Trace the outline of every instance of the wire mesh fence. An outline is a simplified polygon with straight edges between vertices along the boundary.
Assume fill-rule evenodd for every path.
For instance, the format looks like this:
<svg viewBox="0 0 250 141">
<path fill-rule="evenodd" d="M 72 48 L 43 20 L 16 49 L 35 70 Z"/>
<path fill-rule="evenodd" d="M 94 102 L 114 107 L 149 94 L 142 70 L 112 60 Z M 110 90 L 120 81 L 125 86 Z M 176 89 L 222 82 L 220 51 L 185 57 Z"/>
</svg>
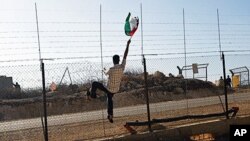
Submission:
<svg viewBox="0 0 250 141">
<path fill-rule="evenodd" d="M 120 135 L 128 132 L 123 126 L 126 122 L 135 121 L 147 121 L 147 111 L 145 89 L 144 75 L 142 58 L 132 60 L 127 60 L 127 64 L 121 84 L 119 93 L 115 94 L 113 98 L 114 104 L 114 116 L 115 126 L 108 122 L 107 117 L 107 106 L 105 93 L 98 91 L 99 97 L 91 101 L 86 100 L 86 91 L 90 88 L 93 81 L 98 81 L 106 84 L 109 78 L 102 74 L 101 65 L 100 63 L 83 60 L 71 63 L 45 63 L 45 74 L 49 139 L 54 140 L 90 139 Z M 215 56 L 197 56 L 187 57 L 187 66 L 194 64 L 208 64 L 205 72 L 203 67 L 198 69 L 194 75 L 194 69 L 181 71 L 176 67 L 183 68 L 185 58 L 181 57 L 177 58 L 152 58 L 146 59 L 147 77 L 149 99 L 150 115 L 151 119 L 158 120 L 187 116 L 192 116 L 221 113 L 225 112 L 225 104 L 224 87 L 219 84 L 220 76 L 223 76 L 223 71 L 222 62 L 219 55 Z M 31 140 L 35 138 L 43 139 L 43 126 L 41 118 L 43 117 L 41 73 L 41 69 L 40 64 L 37 65 L 29 65 L 9 66 L 1 67 L 2 74 L 7 74 L 1 77 L 2 81 L 7 83 L 6 79 L 11 78 L 11 83 L 8 85 L 0 85 L 4 87 L 10 86 L 8 89 L 1 89 L 1 139 L 5 140 L 14 139 L 26 140 L 28 137 L 24 135 L 10 137 L 10 131 L 28 135 Z M 228 97 L 229 109 L 232 107 L 242 107 L 244 110 L 238 113 L 239 116 L 249 114 L 245 109 L 248 109 L 247 105 L 239 105 L 248 101 L 249 85 L 241 86 L 232 86 L 228 88 Z M 231 77 L 229 69 L 240 66 L 231 64 L 229 59 L 233 59 L 233 64 L 242 61 L 242 56 L 238 57 L 227 55 L 226 56 L 227 74 Z M 107 62 L 103 65 L 107 68 L 113 65 L 111 62 Z M 172 126 L 175 122 L 163 123 L 164 126 Z M 193 119 L 186 118 L 187 122 L 194 122 Z M 20 86 L 19 89 L 14 82 L 18 82 Z M 141 132 L 146 129 L 135 128 Z M 249 56 L 245 56 L 244 60 L 248 60 Z M 195 121 L 201 121 L 202 119 Z"/>
<path fill-rule="evenodd" d="M 109 123 L 107 116 L 107 98 L 104 92 L 98 91 L 98 98 L 90 101 L 86 100 L 86 92 L 91 87 L 91 83 L 95 81 L 102 82 L 105 86 L 109 78 L 102 73 L 103 66 L 107 69 L 113 66 L 111 55 L 123 53 L 127 38 L 122 31 L 124 17 L 128 14 L 120 9 L 112 11 L 96 9 L 95 12 L 83 12 L 82 14 L 91 14 L 91 18 L 82 21 L 74 17 L 71 12 L 64 12 L 55 19 L 44 16 L 39 17 L 39 21 L 41 44 L 41 52 L 38 53 L 36 23 L 29 17 L 23 21 L 1 21 L 0 32 L 1 45 L 0 60 L 0 140 L 44 140 L 44 113 L 42 89 L 42 75 L 40 63 L 36 63 L 39 53 L 45 64 L 45 78 L 46 102 L 49 140 L 90 140 L 98 138 L 113 137 L 130 133 L 124 126 L 128 122 L 147 122 L 149 114 L 152 121 L 152 129 L 164 129 L 170 126 L 202 121 L 203 118 L 193 120 L 190 116 L 199 116 L 226 112 L 224 85 L 223 66 L 221 58 L 221 51 L 225 52 L 226 73 L 232 81 L 227 87 L 229 109 L 235 107 L 241 108 L 236 116 L 249 115 L 249 66 L 249 26 L 248 22 L 236 23 L 232 20 L 235 16 L 221 15 L 221 38 L 220 51 L 218 45 L 218 27 L 215 14 L 201 15 L 186 13 L 187 23 L 181 22 L 184 15 L 177 13 L 167 15 L 166 19 L 158 20 L 157 17 L 163 15 L 153 11 L 145 11 L 143 24 L 144 28 L 143 34 L 138 28 L 138 36 L 133 37 L 125 70 L 121 83 L 120 90 L 113 98 L 114 104 L 114 124 Z M 146 61 L 148 92 L 150 114 L 147 109 L 144 68 L 141 53 L 145 55 Z M 160 121 L 178 117 L 184 117 L 179 121 L 165 122 L 153 124 L 153 121 Z M 18 15 L 30 16 L 31 10 L 14 12 Z M 140 132 L 147 131 L 149 129 L 135 126 L 134 129 Z M 119 22 L 108 19 L 113 16 L 122 17 Z M 41 10 L 41 13 L 49 13 L 53 15 L 57 12 Z M 183 32 L 183 23 L 186 27 L 185 36 Z M 103 20 L 99 21 L 100 12 Z M 132 12 L 138 14 L 139 9 Z M 139 34 L 143 36 L 143 44 L 141 39 Z M 179 19 L 172 20 L 173 16 Z M 155 20 L 151 20 L 152 14 Z M 220 115 L 220 119 L 226 117 Z M 102 25 L 103 30 L 98 28 Z M 185 47 L 183 42 L 185 37 Z"/>
</svg>

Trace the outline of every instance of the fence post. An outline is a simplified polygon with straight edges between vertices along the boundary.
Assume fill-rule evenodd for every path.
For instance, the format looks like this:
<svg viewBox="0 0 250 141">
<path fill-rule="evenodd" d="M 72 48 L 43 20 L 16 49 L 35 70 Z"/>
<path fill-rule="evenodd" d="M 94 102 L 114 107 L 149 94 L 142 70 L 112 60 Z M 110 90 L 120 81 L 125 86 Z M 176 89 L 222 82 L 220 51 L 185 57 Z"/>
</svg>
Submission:
<svg viewBox="0 0 250 141">
<path fill-rule="evenodd" d="M 226 111 L 226 119 L 229 119 L 228 112 L 228 106 L 227 91 L 227 83 L 226 78 L 225 63 L 225 59 L 223 51 L 222 53 L 222 57 L 223 65 L 223 69 L 224 83 L 224 91 L 225 97 Z"/>
<path fill-rule="evenodd" d="M 46 97 L 45 82 L 45 73 L 44 64 L 42 60 L 41 59 L 41 64 L 42 76 L 42 80 L 43 94 L 43 101 L 44 115 L 44 137 L 45 141 L 48 141 L 48 134 L 47 119 L 47 110 Z"/>
<path fill-rule="evenodd" d="M 144 71 L 144 75 L 145 89 L 145 93 L 146 99 L 147 109 L 148 123 L 148 127 L 150 132 L 152 132 L 151 126 L 150 111 L 149 103 L 148 88 L 147 77 L 148 73 L 147 75 L 146 64 L 146 60 L 143 54 L 143 61 Z"/>
</svg>

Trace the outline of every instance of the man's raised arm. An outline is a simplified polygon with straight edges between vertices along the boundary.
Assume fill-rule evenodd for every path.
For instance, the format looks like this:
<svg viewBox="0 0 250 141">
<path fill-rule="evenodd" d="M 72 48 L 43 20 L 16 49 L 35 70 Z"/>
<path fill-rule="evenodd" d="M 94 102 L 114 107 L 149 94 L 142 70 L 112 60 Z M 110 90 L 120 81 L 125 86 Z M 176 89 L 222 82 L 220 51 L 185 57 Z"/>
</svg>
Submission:
<svg viewBox="0 0 250 141">
<path fill-rule="evenodd" d="M 128 54 L 129 48 L 129 46 L 131 42 L 130 38 L 127 42 L 126 49 L 124 53 L 123 60 L 123 61 L 126 60 Z"/>
</svg>

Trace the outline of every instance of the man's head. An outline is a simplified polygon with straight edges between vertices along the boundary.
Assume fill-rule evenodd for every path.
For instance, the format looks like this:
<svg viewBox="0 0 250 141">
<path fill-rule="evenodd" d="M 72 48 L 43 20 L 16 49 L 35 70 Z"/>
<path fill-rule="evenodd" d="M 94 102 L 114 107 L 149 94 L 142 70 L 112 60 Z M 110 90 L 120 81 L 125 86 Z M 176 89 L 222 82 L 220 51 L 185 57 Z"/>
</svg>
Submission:
<svg viewBox="0 0 250 141">
<path fill-rule="evenodd" d="M 114 65 L 117 64 L 119 64 L 120 59 L 119 55 L 114 55 L 113 57 L 113 61 Z"/>
</svg>

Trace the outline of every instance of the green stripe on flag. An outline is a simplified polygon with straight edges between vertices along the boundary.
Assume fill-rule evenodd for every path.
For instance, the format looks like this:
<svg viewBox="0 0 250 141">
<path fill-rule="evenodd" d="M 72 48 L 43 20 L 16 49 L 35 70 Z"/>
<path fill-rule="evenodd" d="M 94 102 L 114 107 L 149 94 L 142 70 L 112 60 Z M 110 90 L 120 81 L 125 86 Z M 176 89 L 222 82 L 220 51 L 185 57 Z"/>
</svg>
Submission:
<svg viewBox="0 0 250 141">
<path fill-rule="evenodd" d="M 131 13 L 129 13 L 126 19 L 125 28 L 124 26 L 125 32 L 125 34 L 128 36 L 130 36 L 131 29 L 129 20 L 131 15 Z"/>
</svg>

